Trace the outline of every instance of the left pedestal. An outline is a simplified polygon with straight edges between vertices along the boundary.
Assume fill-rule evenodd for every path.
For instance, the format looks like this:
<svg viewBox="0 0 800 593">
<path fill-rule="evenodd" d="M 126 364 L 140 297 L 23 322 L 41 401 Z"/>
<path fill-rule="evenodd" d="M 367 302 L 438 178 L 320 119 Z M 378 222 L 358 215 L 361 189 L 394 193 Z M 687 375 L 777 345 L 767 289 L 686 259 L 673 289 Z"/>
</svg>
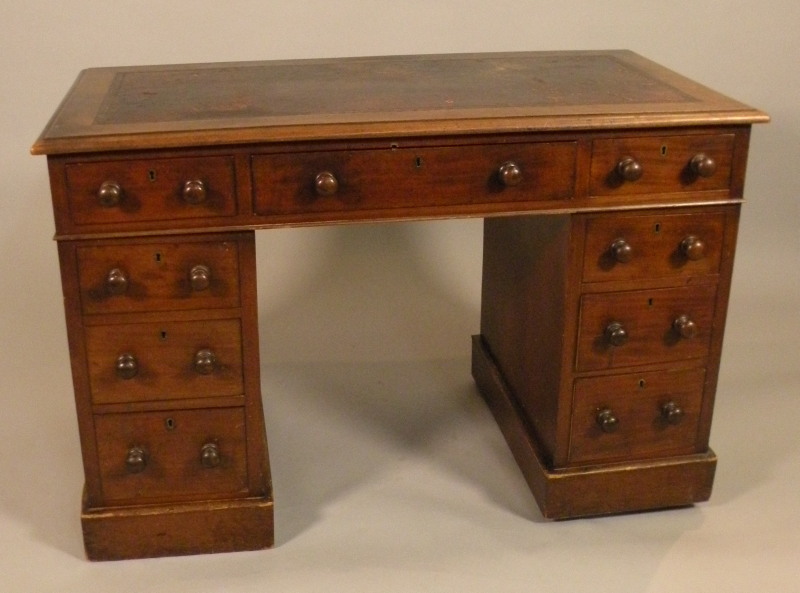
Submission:
<svg viewBox="0 0 800 593">
<path fill-rule="evenodd" d="M 136 238 L 58 241 L 73 378 L 85 474 L 82 519 L 87 556 L 94 560 L 103 560 L 260 549 L 273 544 L 273 502 L 260 389 L 254 239 L 252 232 Z"/>
</svg>

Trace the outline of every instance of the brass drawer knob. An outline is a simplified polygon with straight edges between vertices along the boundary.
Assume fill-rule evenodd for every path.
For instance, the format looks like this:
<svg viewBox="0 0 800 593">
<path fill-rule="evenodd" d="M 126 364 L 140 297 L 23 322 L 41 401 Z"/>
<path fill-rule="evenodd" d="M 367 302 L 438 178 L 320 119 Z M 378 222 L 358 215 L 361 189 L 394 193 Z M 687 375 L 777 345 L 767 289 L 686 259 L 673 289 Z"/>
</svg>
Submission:
<svg viewBox="0 0 800 593">
<path fill-rule="evenodd" d="M 335 175 L 329 171 L 323 171 L 316 176 L 314 185 L 316 193 L 321 196 L 330 196 L 336 194 L 339 188 L 339 183 Z"/>
<path fill-rule="evenodd" d="M 140 473 L 146 468 L 147 462 L 146 454 L 143 448 L 139 446 L 133 446 L 127 453 L 126 459 L 125 461 L 126 467 L 129 473 Z"/>
<path fill-rule="evenodd" d="M 672 425 L 677 425 L 682 421 L 684 414 L 683 409 L 674 402 L 671 401 L 664 404 L 661 409 L 662 418 L 668 423 Z"/>
<path fill-rule="evenodd" d="M 126 273 L 120 268 L 113 268 L 108 273 L 106 279 L 106 286 L 107 292 L 111 295 L 121 295 L 127 292 L 128 286 L 128 278 Z"/>
<path fill-rule="evenodd" d="M 196 179 L 185 181 L 182 190 L 182 197 L 185 202 L 189 204 L 196 205 L 200 204 L 206 201 L 207 197 L 207 191 L 205 183 L 201 180 Z"/>
<path fill-rule="evenodd" d="M 687 315 L 681 315 L 673 321 L 673 329 L 682 339 L 690 339 L 696 336 L 698 329 L 696 323 Z"/>
<path fill-rule="evenodd" d="M 641 178 L 643 173 L 643 167 L 635 158 L 628 156 L 620 160 L 617 165 L 616 170 L 618 174 L 624 181 L 633 182 Z"/>
<path fill-rule="evenodd" d="M 201 291 L 206 290 L 210 286 L 211 272 L 209 267 L 203 264 L 199 264 L 192 267 L 190 271 L 190 284 L 193 291 Z"/>
<path fill-rule="evenodd" d="M 115 368 L 116 374 L 120 379 L 127 380 L 134 378 L 138 373 L 138 362 L 132 354 L 126 353 L 121 355 L 117 358 Z"/>
<path fill-rule="evenodd" d="M 220 465 L 221 458 L 218 446 L 216 443 L 205 443 L 201 449 L 201 464 L 206 468 L 212 469 Z"/>
<path fill-rule="evenodd" d="M 212 374 L 216 368 L 217 363 L 215 354 L 209 349 L 202 349 L 195 354 L 194 363 L 194 369 L 198 374 L 207 375 Z"/>
<path fill-rule="evenodd" d="M 616 240 L 612 243 L 610 248 L 613 258 L 619 263 L 629 263 L 633 257 L 633 250 L 631 245 L 624 239 L 621 238 Z"/>
<path fill-rule="evenodd" d="M 700 177 L 707 178 L 713 176 L 717 169 L 717 163 L 713 158 L 704 153 L 699 153 L 690 159 L 690 168 L 693 173 Z"/>
<path fill-rule="evenodd" d="M 606 433 L 611 433 L 616 432 L 619 426 L 619 420 L 610 408 L 603 408 L 597 412 L 596 420 L 602 431 Z"/>
<path fill-rule="evenodd" d="M 621 346 L 627 343 L 629 336 L 627 331 L 620 322 L 612 322 L 604 329 L 604 335 L 608 343 L 613 346 Z"/>
<path fill-rule="evenodd" d="M 701 260 L 705 254 L 705 243 L 698 236 L 690 235 L 683 239 L 680 244 L 680 250 L 686 259 L 693 261 Z"/>
<path fill-rule="evenodd" d="M 523 178 L 521 169 L 518 164 L 512 161 L 508 161 L 500 166 L 498 170 L 498 177 L 502 185 L 506 187 L 512 187 L 520 184 Z"/>
<path fill-rule="evenodd" d="M 120 185 L 114 181 L 104 181 L 101 185 L 97 192 L 97 198 L 99 203 L 102 207 L 109 208 L 117 206 L 123 198 L 123 191 Z"/>
</svg>

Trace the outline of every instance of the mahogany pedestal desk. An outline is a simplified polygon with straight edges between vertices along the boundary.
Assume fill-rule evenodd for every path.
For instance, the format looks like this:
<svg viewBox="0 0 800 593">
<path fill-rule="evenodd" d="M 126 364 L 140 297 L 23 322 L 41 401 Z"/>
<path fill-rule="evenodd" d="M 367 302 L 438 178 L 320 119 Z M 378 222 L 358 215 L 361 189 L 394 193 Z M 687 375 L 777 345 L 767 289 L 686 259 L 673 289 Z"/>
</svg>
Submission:
<svg viewBox="0 0 800 593">
<path fill-rule="evenodd" d="M 31 151 L 48 157 L 85 482 L 82 522 L 88 558 L 110 559 L 255 549 L 273 544 L 273 500 L 260 392 L 254 230 L 279 226 L 484 216 L 484 254 L 480 335 L 473 337 L 473 376 L 497 420 L 545 518 L 565 518 L 687 505 L 709 498 L 717 458 L 708 445 L 751 127 L 768 117 L 627 51 L 417 56 L 93 69 L 83 71 Z"/>
</svg>

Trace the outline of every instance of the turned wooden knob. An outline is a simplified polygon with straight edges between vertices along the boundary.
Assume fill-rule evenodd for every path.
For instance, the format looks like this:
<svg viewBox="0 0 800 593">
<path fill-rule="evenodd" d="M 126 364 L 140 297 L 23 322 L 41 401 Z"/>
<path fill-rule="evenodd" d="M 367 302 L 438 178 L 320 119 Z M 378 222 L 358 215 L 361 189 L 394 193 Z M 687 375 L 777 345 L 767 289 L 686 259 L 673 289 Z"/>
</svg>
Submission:
<svg viewBox="0 0 800 593">
<path fill-rule="evenodd" d="M 717 169 L 717 165 L 716 161 L 705 153 L 700 153 L 691 158 L 690 163 L 689 163 L 691 171 L 699 177 L 707 178 L 713 176 Z"/>
<path fill-rule="evenodd" d="M 619 420 L 610 408 L 604 408 L 599 410 L 597 415 L 596 420 L 602 431 L 606 433 L 613 433 L 619 428 Z"/>
<path fill-rule="evenodd" d="M 630 182 L 634 182 L 641 178 L 643 171 L 642 165 L 637 160 L 632 157 L 625 157 L 617 163 L 616 171 L 623 180 Z"/>
<path fill-rule="evenodd" d="M 198 374 L 207 375 L 213 373 L 216 367 L 216 363 L 217 363 L 215 354 L 209 349 L 202 349 L 195 354 L 194 361 L 194 369 Z"/>
<path fill-rule="evenodd" d="M 193 291 L 201 291 L 206 290 L 210 286 L 211 272 L 209 267 L 203 264 L 199 264 L 192 267 L 189 274 L 190 284 Z"/>
<path fill-rule="evenodd" d="M 339 187 L 339 183 L 335 175 L 329 171 L 323 171 L 318 174 L 315 179 L 315 184 L 314 184 L 316 193 L 321 196 L 328 196 L 336 194 Z"/>
<path fill-rule="evenodd" d="M 627 343 L 629 337 L 627 332 L 623 325 L 619 322 L 611 322 L 605 329 L 604 334 L 607 342 L 613 346 L 621 346 Z"/>
<path fill-rule="evenodd" d="M 109 271 L 106 278 L 106 286 L 107 292 L 111 295 L 120 295 L 125 293 L 128 288 L 128 278 L 126 273 L 120 268 L 114 268 Z"/>
<path fill-rule="evenodd" d="M 626 263 L 630 262 L 633 256 L 633 251 L 631 245 L 624 239 L 619 238 L 612 243 L 610 248 L 613 258 L 619 263 Z"/>
<path fill-rule="evenodd" d="M 120 185 L 114 181 L 104 181 L 101 185 L 97 192 L 97 199 L 101 206 L 108 208 L 113 207 L 118 205 L 122 199 L 123 195 L 123 191 Z"/>
<path fill-rule="evenodd" d="M 670 401 L 662 406 L 661 413 L 663 419 L 668 423 L 672 425 L 677 425 L 682 421 L 684 414 L 684 410 L 674 402 Z"/>
<path fill-rule="evenodd" d="M 686 339 L 690 339 L 696 336 L 698 329 L 696 323 L 690 319 L 688 315 L 681 315 L 673 321 L 673 328 L 680 337 Z"/>
<path fill-rule="evenodd" d="M 201 464 L 206 468 L 214 468 L 220 465 L 221 458 L 218 446 L 216 443 L 205 443 L 201 449 Z"/>
<path fill-rule="evenodd" d="M 146 454 L 143 448 L 138 446 L 135 446 L 128 450 L 125 461 L 126 467 L 129 473 L 139 473 L 145 469 L 147 464 Z"/>
<path fill-rule="evenodd" d="M 205 183 L 201 180 L 196 179 L 185 181 L 182 191 L 182 198 L 186 203 L 196 205 L 205 202 L 207 198 L 207 191 Z"/>
<path fill-rule="evenodd" d="M 683 239 L 680 245 L 680 251 L 688 260 L 695 261 L 702 259 L 705 254 L 705 243 L 698 236 L 690 235 Z"/>
<path fill-rule="evenodd" d="M 521 169 L 517 163 L 510 161 L 501 165 L 498 170 L 498 178 L 503 186 L 510 187 L 518 185 L 523 180 Z"/>
<path fill-rule="evenodd" d="M 126 353 L 119 356 L 116 361 L 115 368 L 116 375 L 123 380 L 130 380 L 138 374 L 138 361 L 132 354 Z"/>
</svg>

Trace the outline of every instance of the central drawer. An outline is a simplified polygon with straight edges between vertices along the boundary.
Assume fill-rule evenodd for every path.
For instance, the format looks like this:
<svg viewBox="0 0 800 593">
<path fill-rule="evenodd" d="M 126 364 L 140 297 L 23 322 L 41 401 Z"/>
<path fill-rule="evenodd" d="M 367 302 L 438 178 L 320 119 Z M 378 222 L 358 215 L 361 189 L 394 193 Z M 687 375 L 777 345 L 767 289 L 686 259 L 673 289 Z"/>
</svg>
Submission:
<svg viewBox="0 0 800 593">
<path fill-rule="evenodd" d="M 252 163 L 256 213 L 263 215 L 345 211 L 355 209 L 365 210 L 428 206 L 462 205 L 476 203 L 558 200 L 569 199 L 573 195 L 575 179 L 576 142 L 541 142 L 535 143 L 325 151 L 253 155 Z"/>
</svg>

